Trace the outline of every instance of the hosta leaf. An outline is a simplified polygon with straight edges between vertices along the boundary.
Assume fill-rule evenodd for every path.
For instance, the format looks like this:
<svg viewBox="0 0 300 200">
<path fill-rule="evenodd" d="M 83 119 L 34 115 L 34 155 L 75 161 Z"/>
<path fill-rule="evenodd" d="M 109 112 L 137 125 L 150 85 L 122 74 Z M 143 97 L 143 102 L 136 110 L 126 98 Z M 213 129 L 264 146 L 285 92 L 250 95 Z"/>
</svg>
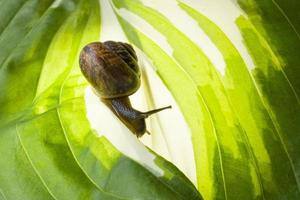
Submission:
<svg viewBox="0 0 300 200">
<path fill-rule="evenodd" d="M 84 1 L 40 1 L 33 0 L 14 4 L 6 0 L 1 3 L 10 9 L 7 15 L 1 15 L 1 23 L 2 33 L 0 37 L 0 43 L 4 50 L 0 55 L 1 59 L 0 114 L 0 151 L 3 158 L 0 162 L 0 197 L 6 199 L 186 199 L 200 199 L 200 195 L 189 180 L 173 165 L 153 152 L 147 151 L 154 158 L 153 163 L 160 171 L 155 171 L 128 157 L 113 146 L 104 136 L 100 136 L 91 126 L 86 116 L 86 106 L 84 96 L 85 89 L 88 85 L 81 73 L 78 64 L 78 55 L 81 48 L 89 42 L 98 40 L 100 29 L 100 7 L 99 2 L 94 0 Z"/>
<path fill-rule="evenodd" d="M 223 34 L 216 28 L 214 24 L 202 15 L 189 8 L 182 4 L 182 5 L 198 22 L 203 29 L 207 33 L 220 49 L 226 59 L 228 74 L 224 77 L 226 82 L 233 81 L 237 83 L 240 77 L 244 78 L 243 82 L 247 83 L 245 78 L 249 77 L 248 85 L 254 84 L 257 88 L 252 88 L 256 91 L 251 92 L 252 96 L 250 101 L 254 100 L 253 96 L 257 92 L 257 102 L 261 102 L 261 106 L 269 113 L 269 117 L 271 121 L 269 127 L 275 126 L 273 131 L 277 136 L 274 142 L 279 142 L 277 149 L 281 149 L 281 152 L 273 148 L 272 141 L 270 138 L 264 139 L 269 148 L 268 152 L 272 160 L 278 171 L 285 171 L 290 174 L 290 177 L 283 177 L 278 173 L 274 173 L 273 177 L 277 180 L 277 184 L 274 179 L 272 184 L 280 186 L 270 193 L 271 189 L 267 188 L 264 176 L 261 174 L 263 167 L 260 159 L 258 161 L 257 172 L 260 178 L 262 194 L 266 197 L 270 197 L 274 198 L 278 196 L 277 192 L 285 194 L 284 190 L 292 190 L 299 194 L 297 190 L 297 179 L 296 175 L 298 170 L 295 171 L 295 165 L 296 157 L 292 158 L 296 151 L 295 146 L 287 146 L 289 140 L 293 140 L 293 136 L 291 129 L 295 128 L 295 132 L 300 128 L 294 125 L 289 125 L 289 130 L 285 129 L 288 119 L 299 119 L 299 112 L 290 112 L 294 109 L 299 110 L 299 105 L 297 101 L 297 97 L 293 91 L 293 87 L 289 83 L 289 79 L 285 75 L 280 66 L 280 63 L 276 63 L 276 58 L 267 46 L 262 47 L 258 45 L 257 41 L 261 41 L 262 45 L 268 45 L 256 31 L 258 38 L 251 42 L 244 36 L 247 45 L 250 51 L 258 56 L 252 55 L 256 66 L 251 75 L 254 80 L 250 82 L 251 77 L 246 74 L 245 67 L 233 46 L 225 36 L 221 37 Z M 235 105 L 239 104 L 245 89 L 250 88 L 245 85 L 241 85 L 239 80 L 240 91 L 236 85 L 237 90 L 229 93 Z M 248 23 L 242 16 L 237 20 L 237 24 L 243 27 Z M 257 138 L 252 138 L 248 136 L 250 143 L 253 147 L 257 147 Z M 277 99 L 281 99 L 281 103 L 270 108 L 274 102 L 274 98 L 278 95 Z M 248 116 L 242 112 L 242 106 L 237 113 L 241 113 L 240 118 Z M 289 102 L 289 105 L 282 108 L 282 102 Z M 262 70 L 268 70 L 264 72 L 267 77 L 261 76 Z M 257 48 L 252 50 L 249 48 L 255 44 Z M 287 122 L 276 121 L 281 118 Z M 266 55 L 264 62 L 261 55 Z M 267 69 L 264 63 L 269 63 Z M 246 34 L 251 33 L 248 28 Z M 237 67 L 240 62 L 242 68 Z M 253 27 L 250 26 L 251 29 L 255 32 Z M 239 99 L 239 101 L 234 102 L 235 99 Z M 265 48 L 264 52 L 260 52 Z M 241 73 L 245 70 L 245 74 Z M 243 102 L 247 102 L 246 98 Z M 282 111 L 278 112 L 279 108 Z M 267 98 L 270 102 L 266 101 Z M 296 140 L 294 142 L 300 142 Z M 285 117 L 280 116 L 285 115 Z"/>
<path fill-rule="evenodd" d="M 166 16 L 147 5 L 159 8 L 146 1 L 144 5 L 139 1 L 123 1 L 113 0 L 120 17 L 120 21 L 131 42 L 144 51 L 154 64 L 158 73 L 172 92 L 180 106 L 184 115 L 192 130 L 198 181 L 198 187 L 205 198 L 244 199 L 254 199 L 258 198 L 277 199 L 285 198 L 292 199 L 299 198 L 298 176 L 299 172 L 297 168 L 299 162 L 298 153 L 299 140 L 295 133 L 299 132 L 299 126 L 296 121 L 299 121 L 299 99 L 297 93 L 297 83 L 281 68 L 284 64 L 272 48 L 273 43 L 264 39 L 263 35 L 242 15 L 234 21 L 240 30 L 250 55 L 254 62 L 255 68 L 249 70 L 241 55 L 234 45 L 222 30 L 210 19 L 184 2 L 177 2 L 179 6 L 198 23 L 200 27 L 220 51 L 226 64 L 225 74 L 220 73 L 201 49 L 182 33 L 183 30 L 178 30 Z M 129 23 L 137 20 L 137 16 L 148 23 L 165 37 L 172 49 L 169 55 L 164 54 L 174 64 L 163 62 L 158 62 L 164 53 L 156 46 L 152 40 L 141 32 L 143 28 L 139 26 L 132 27 Z M 191 115 L 188 105 L 198 105 L 204 103 L 200 112 L 207 113 L 206 119 L 211 119 L 211 128 L 203 130 Z M 185 72 L 191 80 L 190 85 L 182 81 L 169 80 L 176 68 Z M 191 101 L 189 97 L 199 95 L 203 98 L 196 103 Z M 193 89 L 183 92 L 181 87 L 188 88 L 197 88 L 197 92 L 192 93 Z M 200 144 L 206 148 L 206 153 L 196 147 Z M 262 2 L 264 11 L 268 10 L 266 5 Z M 280 22 L 284 25 L 292 22 Z M 179 81 L 181 86 L 173 84 Z M 202 126 L 209 123 L 202 121 Z M 195 115 L 200 119 L 201 114 Z M 204 130 L 205 136 L 200 135 Z M 294 69 L 294 74 L 299 69 Z M 129 15 L 128 11 L 135 15 Z M 215 136 L 208 139 L 209 136 Z"/>
<path fill-rule="evenodd" d="M 291 1 L 287 6 L 280 1 L 256 2 L 251 1 L 247 3 L 243 1 L 239 1 L 241 6 L 249 15 L 249 22 L 243 18 L 238 18 L 237 23 L 245 39 L 245 42 L 257 66 L 253 73 L 260 89 L 264 95 L 265 100 L 269 107 L 270 111 L 275 119 L 280 133 L 282 142 L 289 157 L 290 163 L 293 169 L 299 191 L 300 185 L 300 174 L 299 176 L 300 163 L 299 158 L 300 148 L 298 148 L 300 139 L 299 134 L 300 128 L 299 124 L 300 116 L 300 102 L 299 97 L 300 93 L 299 89 L 300 85 L 298 73 L 300 73 L 299 65 L 300 59 L 296 52 L 300 49 L 299 22 L 300 16 L 296 9 L 300 4 L 298 1 Z M 261 20 L 256 20 L 257 12 L 260 12 Z M 257 11 L 250 12 L 255 7 Z M 265 55 L 263 58 L 259 55 Z M 253 40 L 257 41 L 254 44 Z"/>
<path fill-rule="evenodd" d="M 299 1 L 264 0 L 216 0 L 208 1 L 186 0 L 41 0 L 0 0 L 0 156 L 0 199 L 182 199 L 218 199 L 300 199 L 300 193 L 300 124 L 300 89 L 299 74 L 300 26 Z M 156 107 L 157 102 L 172 104 L 173 109 L 147 119 L 147 127 L 152 134 L 138 140 L 96 96 L 80 71 L 78 63 L 79 52 L 85 44 L 101 40 L 121 40 L 133 44 L 138 54 L 143 80 L 139 92 L 131 97 L 134 106 L 146 103 L 148 108 Z"/>
</svg>

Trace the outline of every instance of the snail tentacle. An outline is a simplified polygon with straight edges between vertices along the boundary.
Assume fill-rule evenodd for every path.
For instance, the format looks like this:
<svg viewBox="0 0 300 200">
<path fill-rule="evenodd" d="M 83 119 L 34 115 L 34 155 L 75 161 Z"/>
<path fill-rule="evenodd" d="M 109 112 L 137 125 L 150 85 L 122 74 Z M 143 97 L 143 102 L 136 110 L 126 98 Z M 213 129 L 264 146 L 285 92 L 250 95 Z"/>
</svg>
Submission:
<svg viewBox="0 0 300 200">
<path fill-rule="evenodd" d="M 124 124 L 138 137 L 140 137 L 146 133 L 150 134 L 150 132 L 146 130 L 145 118 L 153 114 L 169 108 L 171 108 L 171 106 L 161 108 L 148 111 L 149 112 L 141 112 L 132 108 L 130 101 L 128 97 L 129 96 L 137 91 L 141 83 L 140 77 L 141 75 L 137 60 L 136 54 L 133 48 L 130 44 L 112 41 L 107 41 L 105 42 L 94 42 L 87 45 L 81 50 L 79 61 L 80 67 L 83 74 L 92 86 L 95 92 L 101 99 Z"/>
</svg>

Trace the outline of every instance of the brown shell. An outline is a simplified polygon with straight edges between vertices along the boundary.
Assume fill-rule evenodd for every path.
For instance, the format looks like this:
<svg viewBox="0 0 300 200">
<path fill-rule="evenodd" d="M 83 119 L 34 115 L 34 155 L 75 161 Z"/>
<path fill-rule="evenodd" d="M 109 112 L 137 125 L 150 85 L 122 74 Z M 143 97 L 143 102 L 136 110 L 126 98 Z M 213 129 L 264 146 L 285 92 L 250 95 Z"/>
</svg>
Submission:
<svg viewBox="0 0 300 200">
<path fill-rule="evenodd" d="M 100 96 L 105 99 L 128 96 L 136 92 L 140 85 L 140 72 L 139 67 L 137 63 L 137 57 L 134 50 L 131 45 L 126 43 L 110 41 L 103 42 L 105 43 L 97 42 L 91 43 L 85 46 L 82 50 L 80 54 L 80 59 L 79 61 L 81 70 L 84 75 Z"/>
</svg>

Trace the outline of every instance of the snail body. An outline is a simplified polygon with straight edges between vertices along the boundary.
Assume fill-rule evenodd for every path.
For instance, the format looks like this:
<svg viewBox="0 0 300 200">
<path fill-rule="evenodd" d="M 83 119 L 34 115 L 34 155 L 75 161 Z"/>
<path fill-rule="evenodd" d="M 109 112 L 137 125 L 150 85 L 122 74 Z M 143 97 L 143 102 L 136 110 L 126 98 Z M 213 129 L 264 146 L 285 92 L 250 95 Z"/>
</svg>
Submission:
<svg viewBox="0 0 300 200">
<path fill-rule="evenodd" d="M 110 41 L 102 42 L 98 42 L 90 43 L 83 48 L 80 54 L 79 64 L 83 74 L 92 86 L 99 97 L 122 122 L 139 138 L 147 132 L 146 127 L 145 118 L 152 114 L 171 107 L 171 106 L 160 108 L 146 112 L 142 112 L 132 108 L 128 95 L 129 96 L 136 92 L 140 86 L 141 80 L 140 70 L 137 61 L 137 57 L 132 46 L 126 43 Z"/>
</svg>

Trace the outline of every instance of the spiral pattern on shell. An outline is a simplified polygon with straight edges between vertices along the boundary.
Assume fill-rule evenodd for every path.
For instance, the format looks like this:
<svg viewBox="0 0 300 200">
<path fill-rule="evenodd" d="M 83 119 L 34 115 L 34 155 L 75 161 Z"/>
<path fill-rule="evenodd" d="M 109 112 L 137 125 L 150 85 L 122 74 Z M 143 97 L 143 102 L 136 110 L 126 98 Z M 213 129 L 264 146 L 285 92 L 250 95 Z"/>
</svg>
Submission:
<svg viewBox="0 0 300 200">
<path fill-rule="evenodd" d="M 85 46 L 82 50 L 80 54 L 79 64 L 82 72 L 86 78 L 94 88 L 100 97 L 105 99 L 122 97 L 130 95 L 137 91 L 140 85 L 140 72 L 139 67 L 137 63 L 137 57 L 135 52 L 131 45 L 126 43 L 110 41 L 102 42 L 97 42 L 91 43 Z"/>
</svg>

